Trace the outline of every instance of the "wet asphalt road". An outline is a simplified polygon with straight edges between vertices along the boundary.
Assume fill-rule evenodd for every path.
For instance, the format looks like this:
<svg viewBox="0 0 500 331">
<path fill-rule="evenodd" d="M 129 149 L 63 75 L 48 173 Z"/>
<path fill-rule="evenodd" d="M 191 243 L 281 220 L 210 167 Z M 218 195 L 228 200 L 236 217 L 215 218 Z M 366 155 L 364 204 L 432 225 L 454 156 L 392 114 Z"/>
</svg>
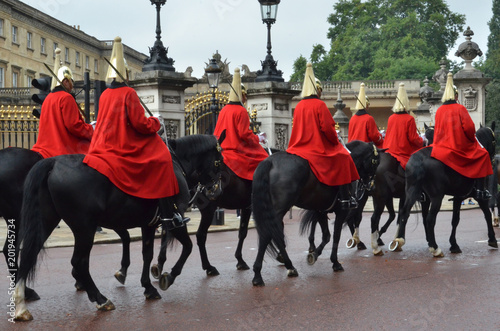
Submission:
<svg viewBox="0 0 500 331">
<path fill-rule="evenodd" d="M 298 236 L 299 213 L 295 211 L 293 220 L 285 219 L 288 252 L 299 273 L 298 278 L 287 278 L 285 268 L 267 256 L 263 268 L 265 287 L 252 287 L 253 271 L 236 271 L 236 261 L 233 256 L 237 241 L 237 232 L 209 233 L 207 249 L 212 262 L 222 274 L 215 277 L 207 277 L 201 267 L 196 244 L 183 272 L 167 291 L 160 291 L 162 299 L 155 301 L 145 301 L 139 281 L 142 261 L 140 242 L 132 242 L 132 262 L 126 284 L 121 286 L 112 276 L 118 268 L 121 252 L 120 244 L 95 245 L 91 257 L 91 273 L 98 287 L 116 306 L 116 311 L 98 312 L 85 293 L 75 291 L 70 271 L 71 247 L 47 249 L 34 286 L 42 299 L 27 305 L 34 317 L 33 321 L 13 324 L 8 322 L 7 305 L 9 299 L 7 277 L 0 278 L 1 330 L 144 330 L 153 328 L 163 330 L 382 330 L 500 330 L 500 252 L 487 246 L 486 224 L 479 209 L 463 211 L 457 237 L 463 253 L 458 255 L 448 254 L 451 212 L 440 212 L 436 232 L 438 243 L 445 253 L 445 258 L 433 258 L 427 249 L 421 221 L 412 216 L 407 229 L 407 241 L 403 252 L 387 252 L 387 245 L 395 232 L 395 226 L 390 227 L 385 237 L 384 256 L 375 258 L 370 251 L 347 250 L 344 244 L 349 237 L 347 228 L 343 231 L 338 257 L 346 271 L 334 274 L 329 260 L 330 246 L 312 267 L 306 263 L 307 238 Z M 252 266 L 256 254 L 257 240 L 256 230 L 251 228 L 243 252 L 247 263 Z M 369 246 L 369 213 L 365 213 L 360 238 Z M 172 266 L 180 251 L 180 244 L 173 250 L 168 252 L 167 270 Z M 1 276 L 6 274 L 4 262 L 1 262 Z M 500 238 L 500 229 L 495 227 L 496 237 Z"/>
</svg>

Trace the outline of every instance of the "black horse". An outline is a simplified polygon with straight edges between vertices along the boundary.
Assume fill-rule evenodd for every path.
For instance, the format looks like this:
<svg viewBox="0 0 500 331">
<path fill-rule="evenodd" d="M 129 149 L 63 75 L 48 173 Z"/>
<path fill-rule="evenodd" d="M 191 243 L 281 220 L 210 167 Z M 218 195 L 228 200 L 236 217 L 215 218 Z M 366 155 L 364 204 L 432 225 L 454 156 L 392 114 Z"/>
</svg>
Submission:
<svg viewBox="0 0 500 331">
<path fill-rule="evenodd" d="M 464 177 L 438 160 L 431 157 L 432 145 L 414 153 L 407 164 L 406 173 L 406 199 L 401 214 L 401 221 L 398 226 L 396 237 L 389 246 L 390 251 L 400 250 L 405 242 L 405 228 L 412 206 L 421 197 L 422 191 L 426 194 L 430 208 L 424 222 L 426 237 L 431 252 L 436 258 L 444 255 L 435 240 L 434 228 L 437 214 L 440 209 L 444 195 L 450 195 L 454 197 L 453 204 L 452 231 L 450 236 L 451 252 L 456 253 L 462 252 L 456 241 L 456 229 L 458 225 L 461 201 L 473 195 L 474 191 L 475 179 Z M 476 131 L 476 137 L 489 153 L 490 157 L 494 157 L 495 150 L 494 121 L 491 128 L 482 127 Z M 492 225 L 492 219 L 487 200 L 479 200 L 479 205 L 484 214 L 488 230 L 488 245 L 495 248 L 499 248 Z"/>
<path fill-rule="evenodd" d="M 249 267 L 243 258 L 242 253 L 243 243 L 247 236 L 250 217 L 252 212 L 251 205 L 252 181 L 244 179 L 236 175 L 226 164 L 222 163 L 218 176 L 219 178 L 213 189 L 206 190 L 198 185 L 199 181 L 198 178 L 201 173 L 212 176 L 209 166 L 194 173 L 189 171 L 186 172 L 187 183 L 194 193 L 193 203 L 197 206 L 201 214 L 200 223 L 196 233 L 197 243 L 199 250 L 202 264 L 202 268 L 208 276 L 214 276 L 219 275 L 218 269 L 209 262 L 206 245 L 208 231 L 218 207 L 229 209 L 241 209 L 238 237 L 238 243 L 235 254 L 237 261 L 236 270 L 248 270 Z M 169 142 L 173 150 L 179 161 L 185 168 L 189 168 L 190 158 L 190 146 L 181 146 L 179 142 L 173 143 Z M 162 245 L 158 258 L 158 263 L 153 265 L 151 269 L 152 276 L 156 278 L 160 277 L 163 266 L 166 260 L 166 254 L 165 245 Z M 161 277 L 160 279 L 160 287 L 162 287 Z M 271 152 L 275 152 L 278 150 L 272 149 Z"/>
<path fill-rule="evenodd" d="M 156 230 L 158 199 L 143 199 L 131 196 L 116 188 L 106 177 L 82 162 L 84 155 L 63 155 L 40 161 L 33 167 L 25 181 L 23 202 L 21 214 L 22 226 L 20 233 L 20 240 L 23 246 L 20 256 L 20 262 L 15 293 L 16 311 L 16 320 L 28 320 L 32 318 L 25 304 L 24 289 L 26 280 L 34 279 L 38 254 L 43 248 L 43 244 L 62 218 L 72 230 L 75 238 L 74 252 L 71 261 L 73 267 L 72 276 L 83 285 L 91 302 L 96 302 L 99 310 L 114 310 L 113 303 L 100 293 L 92 279 L 89 270 L 89 257 L 93 244 L 93 240 L 97 226 L 101 226 L 114 230 L 125 231 L 130 228 L 140 227 L 142 231 L 143 253 L 143 266 L 141 281 L 146 299 L 157 299 L 161 297 L 150 281 L 149 269 L 153 254 L 154 236 Z M 211 163 L 215 174 L 222 158 L 218 140 L 212 136 L 211 143 L 197 146 L 194 135 L 191 139 L 191 149 L 195 151 L 192 161 L 193 165 Z M 171 229 L 171 234 L 180 241 L 183 247 L 181 255 L 172 270 L 168 280 L 171 284 L 180 273 L 184 264 L 192 249 L 192 244 L 185 226 Z"/>
<path fill-rule="evenodd" d="M 23 185 L 26 177 L 30 170 L 38 161 L 43 159 L 37 152 L 22 148 L 12 147 L 0 150 L 0 214 L 5 220 L 7 224 L 7 234 L 3 249 L 4 254 L 8 269 L 17 270 L 18 266 L 17 260 L 18 254 L 18 243 L 20 223 L 20 215 L 23 191 Z M 30 301 L 39 299 L 38 294 L 32 289 L 26 287 L 26 300 Z"/>
<path fill-rule="evenodd" d="M 262 263 L 266 250 L 275 255 L 280 254 L 287 269 L 289 277 L 297 276 L 298 274 L 287 254 L 285 246 L 283 217 L 292 206 L 296 206 L 315 212 L 311 217 L 319 217 L 323 219 L 319 224 L 324 224 L 328 212 L 334 211 L 336 215 L 334 226 L 334 236 L 332 252 L 330 258 L 333 264 L 334 271 L 343 270 L 337 258 L 337 252 L 342 226 L 348 211 L 340 208 L 337 197 L 340 186 L 328 186 L 319 182 L 310 167 L 308 161 L 298 156 L 284 152 L 279 152 L 272 155 L 260 163 L 255 172 L 252 188 L 252 208 L 259 238 L 259 250 L 253 267 L 254 273 L 253 286 L 263 286 L 264 282 L 261 275 Z M 363 151 L 359 154 L 364 156 L 365 161 L 369 164 L 378 162 L 378 154 L 376 149 L 369 145 L 364 145 L 372 152 Z M 316 250 L 312 256 L 318 256 L 328 238 L 323 231 L 323 243 Z M 350 152 L 356 153 L 353 147 Z"/>
</svg>

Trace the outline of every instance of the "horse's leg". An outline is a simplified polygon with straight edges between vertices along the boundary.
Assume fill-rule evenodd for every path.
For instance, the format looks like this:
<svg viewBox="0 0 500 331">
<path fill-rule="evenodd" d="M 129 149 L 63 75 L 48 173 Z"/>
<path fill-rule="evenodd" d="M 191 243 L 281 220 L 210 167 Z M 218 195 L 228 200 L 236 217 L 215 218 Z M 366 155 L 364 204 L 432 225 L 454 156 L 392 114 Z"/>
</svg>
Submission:
<svg viewBox="0 0 500 331">
<path fill-rule="evenodd" d="M 4 244 L 3 248 L 3 252 L 8 269 L 18 270 L 18 266 L 19 248 L 18 244 L 19 232 L 19 222 L 15 219 L 5 219 L 7 226 L 7 235 Z M 26 286 L 24 294 L 26 301 L 35 301 L 40 299 L 39 295 L 32 289 Z M 14 256 L 11 255 L 12 251 L 10 248 L 14 247 Z M 17 282 L 17 272 L 15 281 Z"/>
<path fill-rule="evenodd" d="M 161 275 L 159 282 L 160 288 L 163 290 L 167 290 L 174 282 L 177 276 L 181 274 L 184 265 L 187 259 L 192 251 L 193 245 L 190 237 L 187 230 L 187 226 L 183 226 L 169 230 L 172 236 L 180 242 L 182 246 L 181 254 L 178 260 L 169 273 L 165 272 Z"/>
<path fill-rule="evenodd" d="M 488 201 L 486 200 L 481 200 L 479 201 L 478 202 L 480 207 L 483 212 L 485 219 L 487 223 L 488 233 L 488 245 L 491 247 L 498 248 L 498 244 L 497 241 L 493 227 L 491 214 L 488 208 Z"/>
<path fill-rule="evenodd" d="M 235 253 L 235 257 L 237 260 L 237 270 L 249 270 L 249 267 L 242 257 L 242 253 L 243 243 L 247 236 L 248 230 L 248 224 L 250 219 L 251 213 L 251 208 L 245 208 L 241 210 L 240 219 L 240 224 L 238 236 L 238 243 L 237 248 Z"/>
<path fill-rule="evenodd" d="M 336 215 L 334 223 L 333 239 L 332 250 L 331 254 L 330 259 L 333 265 L 332 266 L 334 272 L 342 271 L 344 270 L 342 266 L 338 261 L 338 257 L 337 257 L 342 228 L 345 218 L 347 215 L 348 211 L 341 208 L 337 208 L 339 209 L 335 212 Z"/>
<path fill-rule="evenodd" d="M 348 212 L 346 221 L 351 231 L 352 237 L 348 240 L 346 244 L 347 248 L 352 248 L 357 245 L 358 250 L 366 250 L 366 245 L 360 240 L 359 233 L 359 227 L 362 220 L 362 213 L 368 199 L 368 195 L 365 193 L 362 199 L 358 203 L 358 207 L 354 210 L 349 210 Z M 355 221 L 351 221 L 352 218 Z"/>
<path fill-rule="evenodd" d="M 150 227 L 146 225 L 141 228 L 142 238 L 142 244 L 143 266 L 141 277 L 141 284 L 144 288 L 144 294 L 147 299 L 160 299 L 161 297 L 157 290 L 151 283 L 150 277 L 149 275 L 151 263 L 153 259 L 154 249 L 154 239 L 156 229 L 154 227 Z"/>
<path fill-rule="evenodd" d="M 452 219 L 451 226 L 452 224 L 452 229 L 449 240 L 451 246 L 450 247 L 450 252 L 453 253 L 462 253 L 462 252 L 459 246 L 456 241 L 456 232 L 460 219 L 460 215 L 461 201 L 457 198 L 459 197 L 455 197 L 453 200 L 453 208 Z M 427 240 L 429 240 L 428 237 Z"/>
<path fill-rule="evenodd" d="M 318 247 L 308 254 L 307 260 L 310 265 L 314 264 L 317 260 L 317 258 L 321 255 L 324 248 L 331 238 L 331 236 L 328 224 L 328 214 L 320 212 L 315 212 L 315 218 L 318 222 L 312 222 L 311 226 L 319 222 L 322 232 L 322 241 Z"/>
<path fill-rule="evenodd" d="M 429 212 L 424 222 L 426 223 L 426 234 L 429 247 L 429 251 L 431 252 L 434 257 L 443 257 L 444 255 L 441 250 L 438 246 L 435 239 L 435 233 L 434 231 L 437 215 L 440 210 L 442 203 L 443 196 L 439 195 L 441 196 L 435 197 L 431 200 L 431 204 Z"/>
<path fill-rule="evenodd" d="M 130 236 L 127 230 L 114 230 L 120 236 L 122 243 L 122 253 L 121 268 L 114 275 L 117 280 L 122 284 L 124 284 L 126 279 L 128 267 L 130 266 Z"/>
<path fill-rule="evenodd" d="M 314 242 L 315 240 L 316 222 L 312 222 L 310 226 L 310 232 L 308 237 L 309 245 L 310 245 L 308 251 L 309 253 L 313 253 L 316 249 L 316 246 Z M 353 230 L 355 229 L 351 229 L 351 233 Z M 324 235 L 324 232 L 323 233 Z"/>
<path fill-rule="evenodd" d="M 389 214 L 389 217 L 385 224 L 382 226 L 379 232 L 378 245 L 382 246 L 384 243 L 380 237 L 385 233 L 394 220 L 396 216 L 395 212 L 394 207 L 393 199 L 388 199 L 386 203 L 387 210 Z M 400 200 L 400 205 L 402 205 L 402 201 L 405 201 L 401 199 Z"/>
<path fill-rule="evenodd" d="M 208 230 L 211 224 L 217 207 L 214 202 L 210 202 L 206 207 L 200 209 L 201 217 L 200 223 L 198 229 L 196 233 L 197 243 L 199 249 L 202 266 L 208 276 L 213 276 L 220 275 L 218 271 L 215 267 L 211 265 L 209 260 L 206 248 L 206 242 L 207 238 Z"/>
<path fill-rule="evenodd" d="M 89 259 L 94 240 L 95 228 L 91 227 L 81 227 L 77 230 L 72 229 L 75 238 L 75 242 L 73 254 L 71 261 L 73 268 L 72 274 L 75 279 L 82 284 L 87 293 L 88 297 L 91 302 L 97 302 L 97 309 L 106 311 L 115 309 L 114 304 L 99 292 L 89 272 Z"/>
<path fill-rule="evenodd" d="M 265 286 L 261 273 L 264 256 L 266 252 L 267 247 L 271 241 L 271 237 L 270 233 L 259 233 L 259 237 L 258 244 L 259 246 L 257 255 L 255 261 L 253 265 L 254 276 L 252 282 L 253 286 Z"/>
<path fill-rule="evenodd" d="M 374 206 L 374 210 L 371 219 L 371 245 L 374 256 L 380 256 L 384 255 L 382 249 L 380 249 L 378 241 L 379 237 L 379 232 L 378 230 L 379 226 L 379 222 L 384 208 L 384 204 L 382 199 L 375 199 L 374 197 L 373 202 Z"/>
<path fill-rule="evenodd" d="M 157 262 L 157 264 L 153 264 L 151 267 L 151 272 L 152 276 L 156 279 L 160 279 L 163 269 L 163 267 L 165 263 L 167 258 L 166 256 L 167 242 L 167 230 L 166 230 L 164 225 L 163 224 L 160 226 L 161 230 L 161 238 L 160 251 L 158 255 Z"/>
</svg>

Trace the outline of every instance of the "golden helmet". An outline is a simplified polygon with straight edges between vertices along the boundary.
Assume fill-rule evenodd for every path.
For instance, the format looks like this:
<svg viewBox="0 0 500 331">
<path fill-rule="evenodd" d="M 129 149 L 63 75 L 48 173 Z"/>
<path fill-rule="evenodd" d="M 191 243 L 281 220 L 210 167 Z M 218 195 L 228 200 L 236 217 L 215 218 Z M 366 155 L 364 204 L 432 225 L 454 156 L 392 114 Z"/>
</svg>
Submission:
<svg viewBox="0 0 500 331">
<path fill-rule="evenodd" d="M 63 67 L 60 67 L 57 73 L 57 75 L 59 82 L 57 83 L 57 87 L 58 86 L 60 85 L 59 81 L 60 82 L 63 83 L 61 82 L 65 79 L 70 79 L 71 81 L 75 81 L 74 80 L 72 72 L 70 68 L 66 66 L 61 66 Z"/>
</svg>

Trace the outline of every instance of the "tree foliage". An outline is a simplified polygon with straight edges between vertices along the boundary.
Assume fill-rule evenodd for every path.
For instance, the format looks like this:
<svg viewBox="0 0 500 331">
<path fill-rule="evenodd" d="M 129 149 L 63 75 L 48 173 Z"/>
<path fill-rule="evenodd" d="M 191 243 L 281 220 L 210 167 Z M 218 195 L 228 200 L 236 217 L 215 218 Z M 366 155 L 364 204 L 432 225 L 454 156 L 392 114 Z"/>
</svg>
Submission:
<svg viewBox="0 0 500 331">
<path fill-rule="evenodd" d="M 447 55 L 450 48 L 453 47 L 465 22 L 465 16 L 451 12 L 444 0 L 340 0 L 333 5 L 334 11 L 327 19 L 331 25 L 327 35 L 331 42 L 329 52 L 322 45 L 314 45 L 310 59 L 314 66 L 316 76 L 323 80 L 391 79 L 422 79 L 426 76 L 432 76 L 439 67 L 439 60 Z"/>
<path fill-rule="evenodd" d="M 498 121 L 500 118 L 500 0 L 493 0 L 492 7 L 493 16 L 488 23 L 490 29 L 490 33 L 487 44 L 488 48 L 486 58 L 483 63 L 482 70 L 485 74 L 493 79 L 486 87 L 487 94 L 486 97 L 486 123 L 490 123 L 494 120 Z M 500 123 L 497 123 L 497 128 Z"/>
</svg>

